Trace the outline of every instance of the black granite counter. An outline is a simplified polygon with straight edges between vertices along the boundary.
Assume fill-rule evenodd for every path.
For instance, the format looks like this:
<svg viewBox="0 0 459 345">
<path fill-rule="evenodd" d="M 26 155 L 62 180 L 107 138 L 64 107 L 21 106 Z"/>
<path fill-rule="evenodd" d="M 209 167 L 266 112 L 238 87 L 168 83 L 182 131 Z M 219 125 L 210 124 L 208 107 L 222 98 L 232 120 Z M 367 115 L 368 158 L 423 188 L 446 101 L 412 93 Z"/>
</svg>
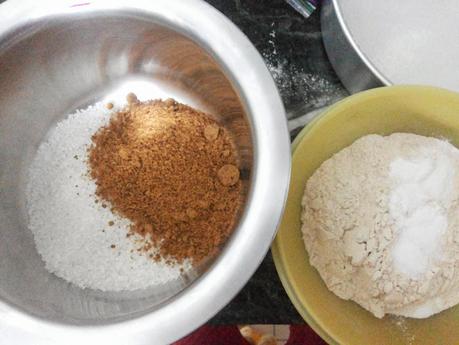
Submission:
<svg viewBox="0 0 459 345">
<path fill-rule="evenodd" d="M 301 116 L 315 109 L 326 106 L 347 95 L 328 61 L 322 42 L 319 11 L 315 12 L 310 18 L 306 19 L 297 13 L 283 0 L 206 0 L 227 16 L 245 33 L 260 52 L 272 74 L 280 92 L 289 118 L 292 137 L 296 135 L 304 123 Z M 275 323 L 299 323 L 304 322 L 289 300 L 281 284 L 275 269 L 271 253 L 268 253 L 264 261 L 249 282 L 233 301 L 210 321 L 214 324 Z"/>
</svg>

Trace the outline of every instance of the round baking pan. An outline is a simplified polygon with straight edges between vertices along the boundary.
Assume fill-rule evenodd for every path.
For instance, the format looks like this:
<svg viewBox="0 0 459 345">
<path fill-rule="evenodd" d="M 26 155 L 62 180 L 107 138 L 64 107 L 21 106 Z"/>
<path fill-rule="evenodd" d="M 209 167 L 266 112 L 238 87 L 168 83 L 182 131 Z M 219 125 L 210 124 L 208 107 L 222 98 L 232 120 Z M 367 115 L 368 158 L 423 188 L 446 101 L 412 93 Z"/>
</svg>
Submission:
<svg viewBox="0 0 459 345">
<path fill-rule="evenodd" d="M 383 85 L 406 84 L 431 85 L 459 91 L 459 78 L 457 77 L 459 68 L 459 45 L 457 41 L 459 30 L 457 23 L 459 16 L 459 2 L 452 0 L 437 2 L 425 0 L 365 0 L 324 0 L 321 17 L 324 44 L 328 55 L 333 66 L 344 85 L 351 93 Z"/>
</svg>

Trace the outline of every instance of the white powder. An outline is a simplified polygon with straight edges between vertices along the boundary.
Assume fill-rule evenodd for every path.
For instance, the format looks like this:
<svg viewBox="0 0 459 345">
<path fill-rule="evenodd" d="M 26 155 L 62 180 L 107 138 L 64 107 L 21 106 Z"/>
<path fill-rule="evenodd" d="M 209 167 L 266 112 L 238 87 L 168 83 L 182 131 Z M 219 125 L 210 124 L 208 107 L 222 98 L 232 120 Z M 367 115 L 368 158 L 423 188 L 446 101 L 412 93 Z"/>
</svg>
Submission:
<svg viewBox="0 0 459 345">
<path fill-rule="evenodd" d="M 156 263 L 138 250 L 142 239 L 134 235 L 127 239 L 126 235 L 130 224 L 128 220 L 115 216 L 110 210 L 95 202 L 95 183 L 87 175 L 87 150 L 91 142 L 91 137 L 100 127 L 108 122 L 111 113 L 100 103 L 82 111 L 78 111 L 56 125 L 49 133 L 38 149 L 30 168 L 27 189 L 27 204 L 29 219 L 29 228 L 33 232 L 37 250 L 42 257 L 48 270 L 58 276 L 83 288 L 91 288 L 106 291 L 134 290 L 165 283 L 180 277 L 180 269 L 188 270 L 192 267 L 189 262 L 173 266 L 166 265 L 164 261 Z M 113 226 L 108 225 L 113 220 Z"/>
<path fill-rule="evenodd" d="M 434 1 L 430 0 L 341 0 L 336 2 L 342 14 L 342 20 L 346 25 L 356 45 L 369 63 L 392 84 L 432 85 L 452 90 L 459 91 L 459 79 L 455 72 L 459 66 L 459 46 L 457 42 L 459 31 L 457 20 L 459 13 L 459 2 L 455 0 Z"/>
<path fill-rule="evenodd" d="M 268 68 L 273 78 L 287 108 L 296 110 L 302 108 L 309 111 L 332 104 L 347 95 L 343 89 L 318 75 L 305 72 L 303 68 L 288 62 L 285 58 L 279 59 L 275 59 L 270 55 L 265 54 L 264 57 Z M 292 112 L 292 115 L 297 116 L 296 112 Z"/>
<path fill-rule="evenodd" d="M 310 73 L 300 64 L 289 58 L 290 53 L 283 50 L 283 46 L 278 44 L 280 38 L 274 29 L 274 21 L 271 25 L 272 29 L 266 37 L 268 44 L 261 53 L 281 95 L 285 106 L 288 111 L 287 116 L 291 119 L 302 116 L 311 111 L 331 104 L 342 98 L 347 96 L 347 92 L 343 88 L 329 80 L 325 79 L 318 74 Z M 316 38 L 320 41 L 320 32 L 314 34 L 318 35 Z"/>
<path fill-rule="evenodd" d="M 392 254 L 395 269 L 414 279 L 420 279 L 432 263 L 441 259 L 441 252 L 440 248 L 442 235 L 446 232 L 448 224 L 446 211 L 449 203 L 452 190 L 454 186 L 453 178 L 456 173 L 456 169 L 450 156 L 457 155 L 457 150 L 453 150 L 445 145 L 441 145 L 445 148 L 419 152 L 414 159 L 397 159 L 390 164 L 390 176 L 395 182 L 394 188 L 391 193 L 389 207 L 391 216 L 396 220 L 395 225 L 399 234 L 392 249 Z"/>
<path fill-rule="evenodd" d="M 361 138 L 323 163 L 308 180 L 303 198 L 302 231 L 310 262 L 318 271 L 329 289 L 343 299 L 351 299 L 358 303 L 378 317 L 383 317 L 385 313 L 420 318 L 427 317 L 459 303 L 459 168 L 459 150 L 445 141 L 411 134 L 398 133 L 386 137 L 371 135 Z"/>
</svg>

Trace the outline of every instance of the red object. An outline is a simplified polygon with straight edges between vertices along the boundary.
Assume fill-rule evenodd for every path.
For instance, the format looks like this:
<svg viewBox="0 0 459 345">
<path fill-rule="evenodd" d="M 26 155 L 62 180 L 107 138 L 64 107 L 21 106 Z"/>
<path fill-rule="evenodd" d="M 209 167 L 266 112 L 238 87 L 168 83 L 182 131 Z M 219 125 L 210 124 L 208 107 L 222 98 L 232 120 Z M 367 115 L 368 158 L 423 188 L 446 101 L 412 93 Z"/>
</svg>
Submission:
<svg viewBox="0 0 459 345">
<path fill-rule="evenodd" d="M 290 325 L 290 336 L 286 344 L 287 345 L 327 345 L 327 343 L 319 336 L 307 325 Z"/>
<path fill-rule="evenodd" d="M 237 326 L 203 326 L 192 334 L 173 344 L 176 345 L 251 345 L 242 336 Z M 326 342 L 321 339 L 308 325 L 290 325 L 290 336 L 286 344 L 287 345 L 326 345 Z"/>
<path fill-rule="evenodd" d="M 174 345 L 251 345 L 242 336 L 237 326 L 204 326 L 199 329 L 185 338 L 175 343 Z"/>
</svg>

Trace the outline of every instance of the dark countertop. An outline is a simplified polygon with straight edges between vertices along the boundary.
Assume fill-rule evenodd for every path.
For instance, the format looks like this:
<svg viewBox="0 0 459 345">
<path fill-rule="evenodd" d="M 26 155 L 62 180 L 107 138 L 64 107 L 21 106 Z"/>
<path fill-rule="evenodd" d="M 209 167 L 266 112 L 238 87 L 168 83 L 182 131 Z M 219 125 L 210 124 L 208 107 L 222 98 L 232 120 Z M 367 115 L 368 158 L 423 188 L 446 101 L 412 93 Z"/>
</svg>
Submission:
<svg viewBox="0 0 459 345">
<path fill-rule="evenodd" d="M 297 13 L 283 0 L 206 0 L 229 18 L 245 33 L 260 52 L 272 74 L 280 92 L 289 118 L 293 118 L 319 108 L 326 106 L 347 95 L 347 93 L 339 81 L 328 60 L 322 43 L 319 11 L 315 12 L 310 18 L 306 19 Z M 276 324 L 303 323 L 302 319 L 289 300 L 281 284 L 275 269 L 270 251 L 259 268 L 241 292 L 219 313 L 209 322 L 213 324 Z M 302 126 L 291 132 L 293 138 Z"/>
</svg>

